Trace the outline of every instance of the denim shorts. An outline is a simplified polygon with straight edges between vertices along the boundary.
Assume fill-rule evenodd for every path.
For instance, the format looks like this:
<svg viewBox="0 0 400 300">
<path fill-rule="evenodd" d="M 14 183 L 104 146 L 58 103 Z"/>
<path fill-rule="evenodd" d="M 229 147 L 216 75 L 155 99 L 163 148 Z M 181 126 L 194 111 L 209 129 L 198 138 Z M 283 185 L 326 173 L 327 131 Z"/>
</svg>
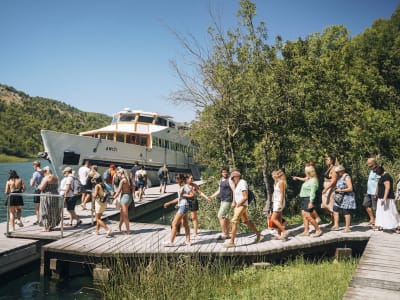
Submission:
<svg viewBox="0 0 400 300">
<path fill-rule="evenodd" d="M 189 209 L 189 205 L 182 205 L 184 206 L 179 206 L 178 208 L 178 212 L 180 215 L 184 215 L 188 213 Z"/>
</svg>

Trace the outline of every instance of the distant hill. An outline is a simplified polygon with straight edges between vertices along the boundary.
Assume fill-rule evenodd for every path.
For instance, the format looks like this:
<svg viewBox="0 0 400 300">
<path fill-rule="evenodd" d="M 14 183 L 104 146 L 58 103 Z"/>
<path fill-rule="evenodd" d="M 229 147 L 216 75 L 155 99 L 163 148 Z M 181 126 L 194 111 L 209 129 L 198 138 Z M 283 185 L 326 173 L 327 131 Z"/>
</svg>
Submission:
<svg viewBox="0 0 400 300">
<path fill-rule="evenodd" d="M 111 121 L 111 117 L 103 114 L 81 111 L 65 103 L 55 100 L 38 97 L 32 97 L 9 86 L 0 84 L 0 147 L 1 153 L 21 157 L 29 157 L 36 156 L 38 152 L 43 150 L 42 140 L 40 134 L 40 129 L 45 129 L 76 134 L 80 132 L 108 125 Z"/>
</svg>

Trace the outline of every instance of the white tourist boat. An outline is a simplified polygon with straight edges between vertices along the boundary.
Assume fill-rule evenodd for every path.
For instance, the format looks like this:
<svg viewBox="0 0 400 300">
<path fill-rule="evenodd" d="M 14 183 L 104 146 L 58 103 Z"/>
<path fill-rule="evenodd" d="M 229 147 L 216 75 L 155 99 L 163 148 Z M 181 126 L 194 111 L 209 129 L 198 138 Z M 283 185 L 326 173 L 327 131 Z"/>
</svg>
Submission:
<svg viewBox="0 0 400 300">
<path fill-rule="evenodd" d="M 101 172 L 111 164 L 130 170 L 136 160 L 140 164 L 145 165 L 149 180 L 149 186 L 158 184 L 157 171 L 164 163 L 168 165 L 172 179 L 175 173 L 191 173 L 197 178 L 201 175 L 193 159 L 195 149 L 188 135 L 187 127 L 177 125 L 170 116 L 136 110 L 124 109 L 114 115 L 111 124 L 103 128 L 82 132 L 78 135 L 45 130 L 41 131 L 45 152 L 40 156 L 50 160 L 58 176 L 62 178 L 62 170 L 67 166 L 72 167 L 76 172 L 87 158 L 91 163 L 99 166 Z"/>
</svg>

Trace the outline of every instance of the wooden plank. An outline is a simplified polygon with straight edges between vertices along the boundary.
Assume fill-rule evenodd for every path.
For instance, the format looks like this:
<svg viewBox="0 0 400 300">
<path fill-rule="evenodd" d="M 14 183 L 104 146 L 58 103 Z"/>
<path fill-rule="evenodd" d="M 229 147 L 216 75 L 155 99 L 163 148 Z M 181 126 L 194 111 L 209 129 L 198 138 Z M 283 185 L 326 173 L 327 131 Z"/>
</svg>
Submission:
<svg viewBox="0 0 400 300">
<path fill-rule="evenodd" d="M 370 287 L 365 287 L 360 288 L 354 287 L 349 287 L 346 292 L 343 298 L 345 300 L 361 300 L 370 299 L 379 300 L 398 299 L 400 298 L 400 294 L 398 291 L 386 290 L 378 288 Z"/>
</svg>

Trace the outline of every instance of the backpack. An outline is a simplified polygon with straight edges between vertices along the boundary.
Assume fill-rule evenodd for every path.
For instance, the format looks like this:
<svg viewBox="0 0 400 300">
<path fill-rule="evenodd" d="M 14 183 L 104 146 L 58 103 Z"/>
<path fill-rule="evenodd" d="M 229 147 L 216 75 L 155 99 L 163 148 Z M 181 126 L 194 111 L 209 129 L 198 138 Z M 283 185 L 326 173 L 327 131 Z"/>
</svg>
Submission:
<svg viewBox="0 0 400 300">
<path fill-rule="evenodd" d="M 106 188 L 104 184 L 100 184 L 100 186 L 102 190 L 102 194 L 103 194 L 102 196 L 98 195 L 97 197 L 97 201 L 98 200 L 103 203 L 107 202 L 108 200 L 111 196 L 111 195 L 110 191 Z"/>
<path fill-rule="evenodd" d="M 107 182 L 109 182 L 111 179 L 111 177 L 109 169 L 107 169 L 103 174 L 103 180 Z"/>
<path fill-rule="evenodd" d="M 160 168 L 157 173 L 158 178 L 161 179 L 163 178 L 163 170 L 164 169 Z"/>
<path fill-rule="evenodd" d="M 84 189 L 84 188 L 79 179 L 75 176 L 73 176 L 72 187 L 72 191 L 74 195 L 81 195 L 83 193 Z"/>
<path fill-rule="evenodd" d="M 248 189 L 248 202 L 249 206 L 254 200 L 255 205 L 256 203 L 256 198 L 254 192 L 252 190 Z"/>
</svg>

